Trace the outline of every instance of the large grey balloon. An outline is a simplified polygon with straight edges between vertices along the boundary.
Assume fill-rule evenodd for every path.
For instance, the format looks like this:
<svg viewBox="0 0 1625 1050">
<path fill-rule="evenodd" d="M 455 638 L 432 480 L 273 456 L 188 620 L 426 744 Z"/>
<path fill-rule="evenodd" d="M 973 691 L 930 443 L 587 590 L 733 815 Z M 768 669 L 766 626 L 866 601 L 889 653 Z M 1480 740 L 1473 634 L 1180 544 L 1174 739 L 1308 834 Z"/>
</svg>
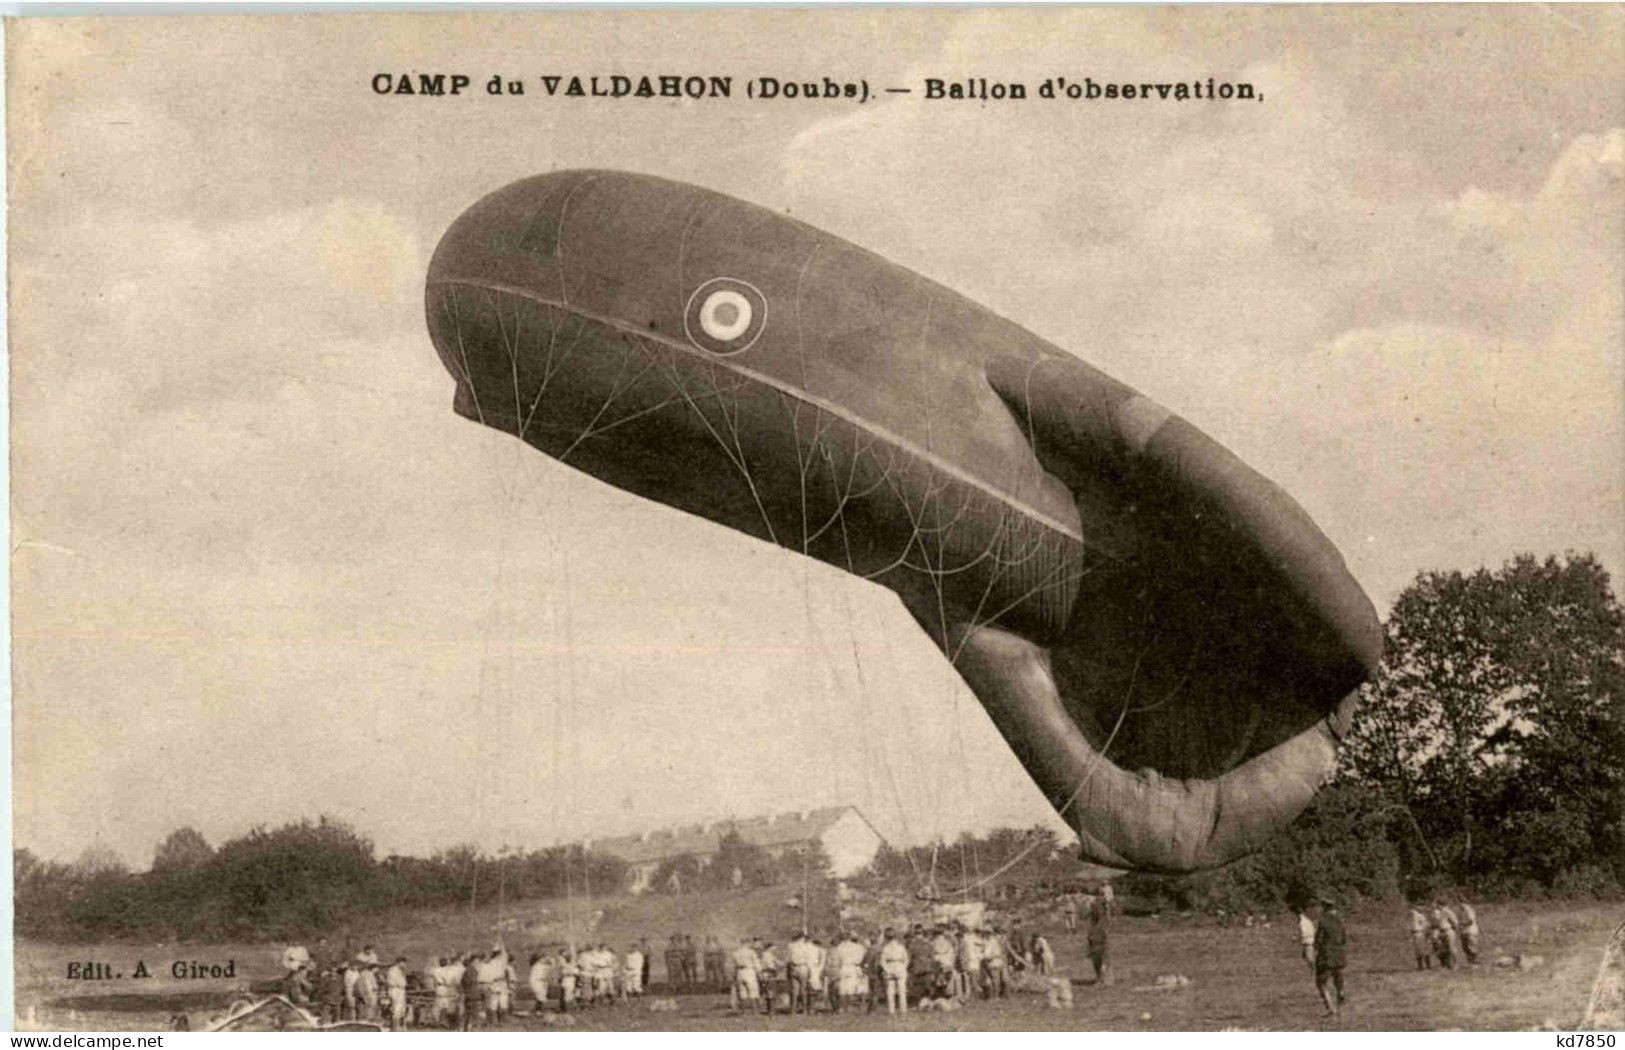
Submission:
<svg viewBox="0 0 1625 1050">
<path fill-rule="evenodd" d="M 1330 770 L 1358 688 L 1380 659 L 1381 631 L 1372 607 L 1333 547 L 1291 498 L 1198 430 L 1128 387 L 954 292 L 829 234 L 760 207 L 692 186 L 624 172 L 568 171 L 518 181 L 473 204 L 443 236 L 427 273 L 426 312 L 434 344 L 456 383 L 455 410 L 611 484 L 811 556 L 893 590 L 970 685 L 1034 780 L 1080 834 L 1085 855 L 1106 864 L 1175 872 L 1223 863 L 1255 848 L 1306 806 Z"/>
</svg>

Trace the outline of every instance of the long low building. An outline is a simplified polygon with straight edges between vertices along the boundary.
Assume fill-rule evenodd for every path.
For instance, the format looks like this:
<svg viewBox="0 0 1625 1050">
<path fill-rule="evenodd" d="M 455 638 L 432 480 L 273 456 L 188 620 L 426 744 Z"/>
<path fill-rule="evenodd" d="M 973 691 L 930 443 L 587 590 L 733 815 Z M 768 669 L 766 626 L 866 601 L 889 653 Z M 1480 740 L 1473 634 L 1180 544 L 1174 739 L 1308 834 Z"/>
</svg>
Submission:
<svg viewBox="0 0 1625 1050">
<path fill-rule="evenodd" d="M 589 842 L 590 848 L 618 857 L 628 864 L 628 888 L 632 893 L 644 892 L 663 861 L 690 854 L 704 865 L 716 856 L 721 840 L 730 830 L 779 859 L 817 843 L 828 857 L 833 876 L 846 879 L 869 865 L 884 840 L 857 808 L 849 805 L 739 820 L 723 820 Z"/>
</svg>

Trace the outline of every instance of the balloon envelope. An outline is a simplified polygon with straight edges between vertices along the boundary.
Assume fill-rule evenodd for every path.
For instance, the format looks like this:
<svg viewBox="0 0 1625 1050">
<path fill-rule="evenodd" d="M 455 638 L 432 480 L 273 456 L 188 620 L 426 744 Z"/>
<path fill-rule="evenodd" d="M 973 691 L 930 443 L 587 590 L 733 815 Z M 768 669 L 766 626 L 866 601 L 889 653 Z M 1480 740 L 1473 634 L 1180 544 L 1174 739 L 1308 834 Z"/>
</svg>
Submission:
<svg viewBox="0 0 1625 1050">
<path fill-rule="evenodd" d="M 1381 633 L 1374 611 L 1337 552 L 1291 498 L 1194 427 L 1118 381 L 956 293 L 834 236 L 757 206 L 696 187 L 617 171 L 566 171 L 518 181 L 473 204 L 444 234 L 429 268 L 425 301 L 431 338 L 456 385 L 454 409 L 610 484 L 829 563 L 895 592 L 968 683 L 1040 788 L 1078 831 L 1087 857 L 1120 866 L 1177 872 L 1223 863 L 1255 848 L 1302 809 L 1329 773 L 1359 685 L 1380 659 Z"/>
</svg>

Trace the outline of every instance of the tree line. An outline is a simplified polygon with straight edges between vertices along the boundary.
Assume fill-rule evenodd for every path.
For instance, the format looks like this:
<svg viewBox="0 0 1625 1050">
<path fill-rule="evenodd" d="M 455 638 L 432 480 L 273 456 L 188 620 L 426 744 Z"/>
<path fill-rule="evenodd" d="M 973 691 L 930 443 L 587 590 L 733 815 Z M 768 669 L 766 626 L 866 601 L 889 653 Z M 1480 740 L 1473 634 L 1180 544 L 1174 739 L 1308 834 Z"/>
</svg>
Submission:
<svg viewBox="0 0 1625 1050">
<path fill-rule="evenodd" d="M 324 816 L 271 829 L 257 828 L 214 849 L 195 829 L 179 828 L 158 845 L 150 872 L 131 872 L 105 848 L 92 847 L 73 865 L 47 861 L 22 848 L 14 851 L 15 930 L 22 935 L 57 940 L 144 939 L 187 940 L 273 940 L 307 936 L 399 910 L 610 893 L 623 887 L 627 866 L 618 858 L 572 845 L 525 852 L 488 853 L 466 844 L 423 858 L 391 855 L 377 860 L 372 842 L 347 824 Z"/>
</svg>

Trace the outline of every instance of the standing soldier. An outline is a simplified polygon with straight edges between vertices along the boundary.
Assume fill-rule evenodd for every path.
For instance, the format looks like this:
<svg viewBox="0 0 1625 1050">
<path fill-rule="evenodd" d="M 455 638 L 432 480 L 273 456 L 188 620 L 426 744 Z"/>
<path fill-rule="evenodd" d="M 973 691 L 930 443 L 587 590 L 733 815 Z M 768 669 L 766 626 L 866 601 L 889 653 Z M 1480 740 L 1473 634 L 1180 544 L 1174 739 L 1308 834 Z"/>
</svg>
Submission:
<svg viewBox="0 0 1625 1050">
<path fill-rule="evenodd" d="M 530 958 L 530 965 L 527 977 L 527 982 L 534 999 L 533 1014 L 537 1015 L 542 1014 L 548 995 L 550 972 L 550 961 L 541 952 L 533 952 Z"/>
<path fill-rule="evenodd" d="M 1008 949 L 1003 936 L 996 927 L 984 927 L 982 940 L 983 948 L 983 963 L 986 974 L 986 984 L 985 997 L 991 999 L 996 993 L 999 998 L 1007 997 L 1006 965 Z"/>
<path fill-rule="evenodd" d="M 337 1023 L 341 1019 L 344 999 L 343 978 L 338 971 L 330 967 L 321 972 L 318 983 L 318 1003 L 322 1022 L 329 1025 Z"/>
<path fill-rule="evenodd" d="M 699 950 L 691 935 L 684 935 L 682 945 L 685 980 L 688 985 L 693 986 L 699 984 Z"/>
<path fill-rule="evenodd" d="M 961 929 L 958 947 L 958 968 L 957 975 L 959 997 L 967 1002 L 974 997 L 982 982 L 982 946 L 981 941 L 975 930 L 967 926 Z"/>
<path fill-rule="evenodd" d="M 643 995 L 642 975 L 644 966 L 644 956 L 638 944 L 634 942 L 629 947 L 623 963 L 623 996 L 639 998 Z"/>
<path fill-rule="evenodd" d="M 863 965 L 863 971 L 866 984 L 867 1012 L 873 1013 L 878 1002 L 884 996 L 885 980 L 881 959 L 885 938 L 881 933 L 875 932 L 866 948 Z"/>
<path fill-rule="evenodd" d="M 907 992 L 918 1000 L 928 995 L 930 990 L 932 965 L 932 951 L 931 942 L 922 926 L 915 923 L 911 928 L 908 937 L 904 943 L 908 953 L 908 981 Z"/>
<path fill-rule="evenodd" d="M 379 1016 L 379 984 L 376 962 L 362 966 L 358 977 L 357 988 L 361 1020 L 376 1021 Z"/>
<path fill-rule="evenodd" d="M 793 1015 L 799 1010 L 804 1013 L 810 1012 L 810 982 L 813 959 L 813 947 L 804 930 L 800 931 L 790 940 L 787 951 L 789 1010 Z"/>
<path fill-rule="evenodd" d="M 1329 1016 L 1336 1017 L 1342 1004 L 1346 1001 L 1343 973 L 1345 963 L 1346 937 L 1340 913 L 1331 897 L 1323 897 L 1319 900 L 1322 906 L 1315 936 L 1316 985 Z"/>
<path fill-rule="evenodd" d="M 1463 900 L 1459 902 L 1461 914 L 1460 940 L 1466 960 L 1469 964 L 1477 964 L 1480 932 L 1475 911 L 1471 905 Z"/>
<path fill-rule="evenodd" d="M 865 946 L 848 930 L 842 936 L 833 953 L 835 969 L 835 992 L 831 1003 L 837 1011 L 846 1006 L 855 1008 L 864 991 L 863 980 L 864 961 L 866 954 Z"/>
<path fill-rule="evenodd" d="M 757 950 L 759 965 L 758 976 L 761 998 L 764 1004 L 764 1012 L 771 1015 L 774 1011 L 776 994 L 775 985 L 780 963 L 774 951 L 772 942 L 762 941 Z"/>
<path fill-rule="evenodd" d="M 354 960 L 347 958 L 343 964 L 341 974 L 343 1011 L 342 1020 L 358 1020 L 358 990 L 360 967 Z"/>
<path fill-rule="evenodd" d="M 932 959 L 939 981 L 947 985 L 945 995 L 956 996 L 954 967 L 956 955 L 956 946 L 950 937 L 947 926 L 940 926 L 935 929 L 931 945 Z"/>
<path fill-rule="evenodd" d="M 1455 969 L 1459 962 L 1459 945 L 1456 916 L 1444 903 L 1442 898 L 1436 898 L 1432 914 L 1435 949 L 1442 966 L 1448 969 Z"/>
<path fill-rule="evenodd" d="M 1063 896 L 1062 912 L 1065 929 L 1070 934 L 1077 933 L 1078 915 L 1078 903 L 1075 894 L 1068 893 Z"/>
<path fill-rule="evenodd" d="M 1103 900 L 1097 900 L 1091 906 L 1091 924 L 1088 936 L 1088 950 L 1091 962 L 1096 971 L 1096 984 L 1107 985 L 1112 984 L 1109 959 L 1109 908 Z"/>
<path fill-rule="evenodd" d="M 483 1018 L 485 1007 L 485 993 L 480 980 L 480 960 L 477 955 L 470 953 L 462 958 L 462 972 L 459 978 L 461 1005 L 460 1025 L 462 1030 L 469 1031 L 478 1027 Z"/>
<path fill-rule="evenodd" d="M 1306 903 L 1298 913 L 1298 922 L 1299 936 L 1302 956 L 1311 973 L 1316 972 L 1315 951 L 1316 923 L 1309 913 L 1314 904 Z"/>
<path fill-rule="evenodd" d="M 714 988 L 721 987 L 727 984 L 726 964 L 727 960 L 726 953 L 719 941 L 714 935 L 708 935 L 705 942 L 704 963 L 707 984 Z"/>
<path fill-rule="evenodd" d="M 816 936 L 812 941 L 812 961 L 809 979 L 809 986 L 816 1008 L 821 1010 L 827 1008 L 828 989 L 829 951 Z"/>
<path fill-rule="evenodd" d="M 400 1031 L 405 1027 L 407 1002 L 407 968 L 405 956 L 398 956 L 393 965 L 389 967 L 385 975 L 385 988 L 389 1011 L 391 1030 Z"/>
<path fill-rule="evenodd" d="M 668 945 L 663 954 L 667 983 L 672 991 L 683 982 L 682 968 L 682 954 L 679 935 L 674 934 L 669 938 Z"/>
<path fill-rule="evenodd" d="M 638 944 L 641 960 L 640 990 L 646 990 L 650 988 L 652 968 L 652 950 L 647 937 L 641 937 Z"/>
<path fill-rule="evenodd" d="M 447 989 L 446 1021 L 449 1028 L 462 1026 L 462 996 L 461 987 L 465 972 L 465 960 L 462 956 L 454 955 L 445 960 L 442 968 Z"/>
<path fill-rule="evenodd" d="M 755 943 L 747 939 L 736 948 L 732 956 L 734 971 L 730 995 L 730 1005 L 736 1011 L 742 1007 L 747 1010 L 752 1009 L 760 994 L 758 979 L 759 961 Z"/>
<path fill-rule="evenodd" d="M 560 1012 L 567 1013 L 576 1004 L 578 987 L 581 976 L 581 967 L 573 947 L 568 947 L 562 955 L 560 966 Z"/>
<path fill-rule="evenodd" d="M 897 938 L 893 930 L 889 928 L 884 931 L 884 941 L 880 956 L 880 964 L 885 984 L 888 1014 L 908 1013 L 907 995 L 910 953 L 901 940 Z"/>
<path fill-rule="evenodd" d="M 1409 913 L 1409 923 L 1411 940 L 1417 968 L 1419 970 L 1431 969 L 1433 961 L 1433 950 L 1429 934 L 1429 920 L 1418 904 L 1411 903 Z"/>
</svg>

